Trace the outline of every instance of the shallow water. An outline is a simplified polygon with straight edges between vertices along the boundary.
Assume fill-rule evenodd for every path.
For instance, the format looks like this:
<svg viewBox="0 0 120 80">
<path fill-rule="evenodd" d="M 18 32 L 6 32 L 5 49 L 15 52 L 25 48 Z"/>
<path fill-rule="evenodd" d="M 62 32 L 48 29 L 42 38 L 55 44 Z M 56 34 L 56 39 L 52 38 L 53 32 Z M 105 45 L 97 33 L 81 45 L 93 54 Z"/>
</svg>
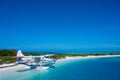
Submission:
<svg viewBox="0 0 120 80">
<path fill-rule="evenodd" d="M 69 61 L 58 63 L 56 64 L 55 68 L 52 68 L 48 70 L 36 70 L 36 69 L 20 72 L 14 71 L 10 71 L 2 73 L 0 73 L 0 80 L 120 80 L 120 75 L 119 77 L 120 69 L 120 57 L 114 57 L 112 58 L 98 58 L 88 59 L 84 59 Z"/>
</svg>

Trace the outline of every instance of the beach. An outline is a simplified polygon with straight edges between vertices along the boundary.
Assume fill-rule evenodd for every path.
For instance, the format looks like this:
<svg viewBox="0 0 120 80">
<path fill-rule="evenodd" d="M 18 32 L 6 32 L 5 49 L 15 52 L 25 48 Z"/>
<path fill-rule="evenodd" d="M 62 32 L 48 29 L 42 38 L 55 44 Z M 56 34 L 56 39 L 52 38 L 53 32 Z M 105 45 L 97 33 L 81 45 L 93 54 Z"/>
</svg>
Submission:
<svg viewBox="0 0 120 80">
<path fill-rule="evenodd" d="M 79 60 L 79 59 L 90 59 L 90 58 L 119 57 L 120 55 L 86 56 L 85 57 L 82 57 L 82 56 L 75 56 L 75 57 L 66 56 L 64 59 L 58 59 L 58 60 L 56 60 L 56 65 L 62 62 L 68 62 L 73 60 Z M 11 64 L 3 64 L 3 65 L 0 65 L 0 67 L 3 67 L 3 68 L 0 68 L 0 72 L 8 71 L 8 70 L 19 70 L 19 69 L 24 69 L 25 66 L 24 64 L 18 64 L 18 65 L 14 65 L 15 63 L 11 63 Z M 14 65 L 13 67 L 12 65 Z M 7 68 L 6 66 L 8 66 Z M 5 67 L 4 67 L 5 66 Z M 10 66 L 10 67 L 9 67 Z"/>
<path fill-rule="evenodd" d="M 102 56 L 84 56 L 86 57 L 78 56 L 74 57 L 66 56 L 65 59 L 60 59 L 56 60 L 56 62 L 55 67 L 51 68 L 48 69 L 50 70 L 38 69 L 25 70 L 25 65 L 21 64 L 16 65 L 14 66 L 2 68 L 0 68 L 0 80 L 32 80 L 118 80 L 120 79 L 119 75 L 120 67 L 120 55 L 106 55 Z M 9 64 L 5 64 L 3 65 L 7 65 Z M 12 65 L 14 64 L 10 64 L 8 65 Z M 107 75 L 104 75 L 105 74 Z"/>
<path fill-rule="evenodd" d="M 6 64 L 0 65 L 1 66 L 3 66 L 3 68 L 0 68 L 0 72 L 4 72 L 10 70 L 17 70 L 21 69 L 25 67 L 25 65 L 21 64 L 16 65 L 13 64 L 15 63 L 12 63 L 8 65 L 9 64 Z M 8 66 L 9 67 L 4 67 L 4 66 Z M 9 66 L 12 65 L 13 65 L 15 66 Z"/>
<path fill-rule="evenodd" d="M 81 56 L 71 57 L 67 56 L 63 59 L 58 59 L 57 62 L 58 63 L 66 61 L 76 60 L 81 59 L 87 59 L 94 58 L 98 58 L 111 57 L 120 57 L 120 55 L 103 55 L 101 56 L 87 56 L 83 57 Z"/>
</svg>

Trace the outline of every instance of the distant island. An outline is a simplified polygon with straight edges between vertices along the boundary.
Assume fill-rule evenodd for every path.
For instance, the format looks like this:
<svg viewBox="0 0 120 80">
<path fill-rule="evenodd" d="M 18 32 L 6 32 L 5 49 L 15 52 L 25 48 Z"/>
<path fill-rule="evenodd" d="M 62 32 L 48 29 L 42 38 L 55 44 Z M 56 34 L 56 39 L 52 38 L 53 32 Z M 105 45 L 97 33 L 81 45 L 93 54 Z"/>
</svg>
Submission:
<svg viewBox="0 0 120 80">
<path fill-rule="evenodd" d="M 54 53 L 45 52 L 47 53 L 43 52 L 45 53 L 36 53 L 28 52 L 24 52 L 22 53 L 26 56 L 39 56 L 47 54 L 53 54 L 55 55 L 49 57 L 52 58 L 53 58 L 57 60 L 58 59 L 62 59 L 66 57 L 66 56 L 73 57 L 79 56 L 83 57 L 90 56 L 98 56 L 111 55 L 120 55 L 119 51 L 118 53 L 114 52 L 110 53 L 98 53 L 100 54 L 96 53 L 90 53 L 84 54 L 86 53 L 81 54 L 83 53 L 77 54 L 67 54 L 61 53 L 63 54 L 58 53 L 60 54 Z M 4 50 L 0 50 L 0 64 L 7 63 L 11 63 L 16 62 L 16 59 L 12 57 L 15 56 L 16 56 L 17 50 L 15 49 L 10 50 L 6 49 Z"/>
</svg>

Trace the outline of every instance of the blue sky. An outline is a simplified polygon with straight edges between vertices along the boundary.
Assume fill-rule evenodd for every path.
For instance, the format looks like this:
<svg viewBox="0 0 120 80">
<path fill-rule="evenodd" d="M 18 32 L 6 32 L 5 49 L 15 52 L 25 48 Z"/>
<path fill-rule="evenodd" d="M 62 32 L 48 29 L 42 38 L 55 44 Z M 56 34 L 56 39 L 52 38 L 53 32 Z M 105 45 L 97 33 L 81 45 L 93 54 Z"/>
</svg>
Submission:
<svg viewBox="0 0 120 80">
<path fill-rule="evenodd" d="M 88 49 L 95 48 L 93 49 L 99 48 L 103 48 L 101 49 L 107 48 L 112 50 L 113 49 L 120 49 L 120 1 L 118 0 L 50 0 L 20 0 L 0 0 L 0 49 L 10 49 L 14 48 L 17 49 L 30 50 L 51 49 Z"/>
</svg>

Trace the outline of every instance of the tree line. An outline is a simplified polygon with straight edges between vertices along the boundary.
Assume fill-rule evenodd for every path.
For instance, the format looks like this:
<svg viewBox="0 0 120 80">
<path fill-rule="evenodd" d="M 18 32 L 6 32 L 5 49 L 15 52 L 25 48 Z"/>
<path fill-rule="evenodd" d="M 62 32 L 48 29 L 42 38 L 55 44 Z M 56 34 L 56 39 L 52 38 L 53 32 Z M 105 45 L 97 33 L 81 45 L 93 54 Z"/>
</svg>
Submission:
<svg viewBox="0 0 120 80">
<path fill-rule="evenodd" d="M 94 53 L 88 53 L 84 54 L 86 53 L 82 54 L 68 54 L 60 53 L 62 54 L 58 53 L 46 53 L 48 52 L 44 53 L 36 53 L 28 52 L 24 52 L 22 53 L 26 56 L 39 56 L 47 54 L 53 54 L 55 55 L 49 57 L 51 58 L 58 59 L 65 58 L 67 56 L 84 56 L 82 57 L 87 56 L 94 56 L 107 55 L 120 55 L 120 53 L 100 53 L 102 54 Z M 16 59 L 11 57 L 16 56 L 17 52 L 17 50 L 15 49 L 10 50 L 4 49 L 6 50 L 0 50 L 0 64 L 7 63 L 11 63 L 16 61 Z"/>
</svg>

